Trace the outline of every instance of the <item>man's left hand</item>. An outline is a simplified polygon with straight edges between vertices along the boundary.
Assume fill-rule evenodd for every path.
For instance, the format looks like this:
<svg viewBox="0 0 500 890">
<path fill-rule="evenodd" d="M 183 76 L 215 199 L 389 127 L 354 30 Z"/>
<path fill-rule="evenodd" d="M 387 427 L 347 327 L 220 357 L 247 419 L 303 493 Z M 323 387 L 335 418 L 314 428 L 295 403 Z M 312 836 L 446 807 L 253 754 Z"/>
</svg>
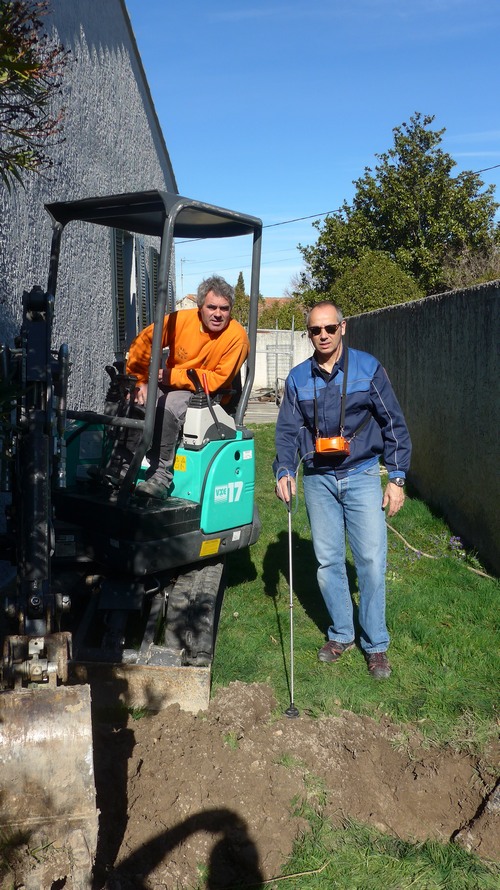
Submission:
<svg viewBox="0 0 500 890">
<path fill-rule="evenodd" d="M 385 509 L 388 505 L 387 517 L 392 517 L 400 510 L 404 503 L 405 499 L 404 489 L 389 481 L 387 484 L 383 498 L 382 505 L 382 509 Z"/>
</svg>

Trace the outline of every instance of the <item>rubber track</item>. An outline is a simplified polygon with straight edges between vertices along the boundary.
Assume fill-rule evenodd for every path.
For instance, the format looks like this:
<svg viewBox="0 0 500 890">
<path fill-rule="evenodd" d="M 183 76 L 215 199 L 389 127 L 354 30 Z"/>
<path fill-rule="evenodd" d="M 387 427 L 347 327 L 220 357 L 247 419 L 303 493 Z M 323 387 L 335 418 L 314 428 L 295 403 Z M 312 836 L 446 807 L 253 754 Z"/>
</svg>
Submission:
<svg viewBox="0 0 500 890">
<path fill-rule="evenodd" d="M 222 583 L 224 564 L 223 560 L 211 560 L 210 562 L 199 564 L 178 577 L 169 594 L 166 616 L 165 644 L 168 649 L 176 651 L 184 651 L 184 664 L 196 666 L 207 666 L 211 664 L 214 650 L 218 615 L 223 594 Z"/>
</svg>

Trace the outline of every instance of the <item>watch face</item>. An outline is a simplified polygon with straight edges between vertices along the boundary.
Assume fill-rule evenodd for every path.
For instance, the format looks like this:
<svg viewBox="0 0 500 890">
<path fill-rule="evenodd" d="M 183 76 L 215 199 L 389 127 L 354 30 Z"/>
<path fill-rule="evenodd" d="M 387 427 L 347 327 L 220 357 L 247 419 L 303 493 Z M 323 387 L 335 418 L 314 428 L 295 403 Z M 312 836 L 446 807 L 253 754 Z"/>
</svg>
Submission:
<svg viewBox="0 0 500 890">
<path fill-rule="evenodd" d="M 390 481 L 394 482 L 398 487 L 404 487 L 405 481 L 403 478 L 395 478 Z"/>
</svg>

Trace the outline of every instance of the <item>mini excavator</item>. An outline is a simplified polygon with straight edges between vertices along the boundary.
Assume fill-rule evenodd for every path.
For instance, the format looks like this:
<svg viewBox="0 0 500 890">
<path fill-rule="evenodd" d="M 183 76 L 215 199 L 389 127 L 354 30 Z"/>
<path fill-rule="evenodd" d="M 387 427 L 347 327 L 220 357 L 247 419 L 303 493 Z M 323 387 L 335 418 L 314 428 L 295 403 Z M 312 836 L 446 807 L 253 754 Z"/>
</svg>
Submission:
<svg viewBox="0 0 500 890">
<path fill-rule="evenodd" d="M 0 490 L 7 493 L 6 530 L 0 543 L 0 557 L 15 567 L 15 580 L 4 591 L 0 677 L 0 827 L 30 837 L 30 843 L 67 845 L 73 888 L 89 887 L 98 829 L 93 766 L 91 705 L 141 707 L 159 710 L 174 702 L 193 712 L 208 707 L 211 666 L 224 587 L 224 555 L 248 547 L 258 539 L 260 524 L 254 498 L 255 462 L 254 436 L 243 422 L 254 377 L 262 222 L 258 218 L 157 190 L 46 204 L 53 226 L 47 290 L 37 285 L 23 294 L 22 324 L 14 346 L 0 345 L 0 364 L 3 393 L 0 464 Z M 134 487 L 147 471 L 147 452 L 153 438 L 155 405 L 149 401 L 141 418 L 132 413 L 130 395 L 136 380 L 127 376 L 123 360 L 107 366 L 108 388 L 102 412 L 70 408 L 69 398 L 72 361 L 67 344 L 53 348 L 53 326 L 58 303 L 57 282 L 62 239 L 76 220 L 160 239 L 150 383 L 154 386 L 163 359 L 161 345 L 162 322 L 171 300 L 176 238 L 202 239 L 251 235 L 252 263 L 248 332 L 251 349 L 243 374 L 228 393 L 210 393 L 198 376 L 176 452 L 173 481 L 166 499 L 137 497 Z M 114 465 L 129 428 L 140 431 L 140 443 L 129 465 L 110 481 L 109 467 Z M 40 869 L 30 868 L 25 877 L 26 888 L 45 886 Z M 84 339 L 87 308 L 80 306 Z"/>
</svg>

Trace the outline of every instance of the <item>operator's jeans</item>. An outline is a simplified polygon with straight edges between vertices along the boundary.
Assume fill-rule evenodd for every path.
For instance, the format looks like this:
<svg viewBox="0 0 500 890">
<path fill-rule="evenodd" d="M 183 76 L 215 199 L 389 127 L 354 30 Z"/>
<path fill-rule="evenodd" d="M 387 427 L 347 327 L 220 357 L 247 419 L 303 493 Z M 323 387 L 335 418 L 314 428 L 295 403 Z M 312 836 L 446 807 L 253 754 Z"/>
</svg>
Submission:
<svg viewBox="0 0 500 890">
<path fill-rule="evenodd" d="M 305 498 L 315 553 L 319 565 L 317 575 L 318 583 L 332 622 L 328 630 L 328 639 L 344 643 L 352 642 L 355 638 L 353 607 L 346 570 L 346 552 L 345 535 L 346 531 L 353 556 L 359 585 L 359 607 L 360 645 L 367 654 L 385 651 L 390 643 L 385 620 L 385 580 L 387 545 L 385 515 L 382 509 L 382 493 L 379 465 L 375 465 L 339 481 L 332 473 L 305 473 L 303 479 Z"/>
<path fill-rule="evenodd" d="M 176 447 L 192 393 L 187 390 L 181 390 L 169 389 L 165 391 L 158 389 L 153 438 L 151 446 L 147 454 L 151 470 L 154 474 L 159 468 L 161 473 L 165 475 L 169 485 L 173 477 L 173 464 L 175 456 Z"/>
<path fill-rule="evenodd" d="M 192 394 L 189 390 L 177 390 L 173 389 L 163 390 L 158 389 L 154 396 L 157 400 L 152 443 L 146 455 L 150 463 L 150 471 L 148 476 L 153 475 L 160 467 L 169 485 L 173 476 L 173 464 L 180 431 L 184 422 L 189 401 Z M 127 431 L 126 446 L 128 450 L 125 461 L 129 464 L 141 439 L 141 431 L 132 428 Z M 140 418 L 144 419 L 144 407 L 134 409 Z"/>
</svg>

